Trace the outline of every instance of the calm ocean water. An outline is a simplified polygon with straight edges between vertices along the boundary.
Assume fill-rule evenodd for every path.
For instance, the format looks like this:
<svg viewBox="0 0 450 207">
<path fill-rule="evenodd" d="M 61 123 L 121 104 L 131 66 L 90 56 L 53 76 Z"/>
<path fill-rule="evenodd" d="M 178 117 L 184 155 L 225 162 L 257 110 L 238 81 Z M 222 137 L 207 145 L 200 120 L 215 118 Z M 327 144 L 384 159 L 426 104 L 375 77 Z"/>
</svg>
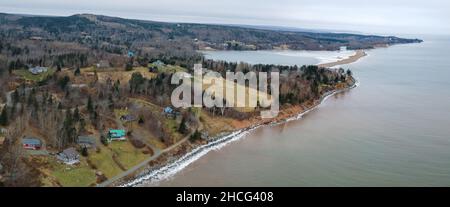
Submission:
<svg viewBox="0 0 450 207">
<path fill-rule="evenodd" d="M 400 45 L 367 51 L 368 56 L 355 63 L 344 66 L 351 69 L 360 82 L 360 86 L 348 92 L 331 97 L 318 108 L 301 119 L 276 126 L 268 126 L 257 129 L 240 140 L 233 142 L 219 150 L 210 152 L 185 168 L 171 178 L 148 186 L 334 186 L 450 186 L 450 38 L 433 37 L 426 38 L 423 44 Z M 208 57 L 238 61 L 286 64 L 312 64 L 320 61 L 309 56 L 277 52 L 272 55 L 268 51 L 254 52 L 208 53 Z"/>
</svg>

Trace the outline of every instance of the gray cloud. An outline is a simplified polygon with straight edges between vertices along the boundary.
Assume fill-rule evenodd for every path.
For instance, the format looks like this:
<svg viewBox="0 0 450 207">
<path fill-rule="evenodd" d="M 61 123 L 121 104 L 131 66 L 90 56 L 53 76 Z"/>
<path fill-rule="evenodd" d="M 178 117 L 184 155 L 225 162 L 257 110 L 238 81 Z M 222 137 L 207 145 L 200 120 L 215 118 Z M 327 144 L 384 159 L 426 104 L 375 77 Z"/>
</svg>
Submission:
<svg viewBox="0 0 450 207">
<path fill-rule="evenodd" d="M 124 1 L 112 0 L 81 0 L 73 1 L 51 0 L 0 0 L 0 12 L 54 15 L 70 15 L 78 13 L 89 13 L 109 15 L 130 18 L 177 22 L 188 22 L 266 25 L 284 26 L 304 28 L 360 31 L 367 33 L 396 34 L 408 34 L 450 33 L 450 24 L 445 22 L 450 18 L 450 2 L 441 0 L 398 0 L 394 1 L 388 0 L 367 1 L 355 0 L 343 0 L 339 1 L 331 0 L 280 0 L 267 0 L 263 1 L 255 0 L 198 0 L 194 1 L 170 0 L 159 1 L 149 0 L 128 0 Z"/>
</svg>

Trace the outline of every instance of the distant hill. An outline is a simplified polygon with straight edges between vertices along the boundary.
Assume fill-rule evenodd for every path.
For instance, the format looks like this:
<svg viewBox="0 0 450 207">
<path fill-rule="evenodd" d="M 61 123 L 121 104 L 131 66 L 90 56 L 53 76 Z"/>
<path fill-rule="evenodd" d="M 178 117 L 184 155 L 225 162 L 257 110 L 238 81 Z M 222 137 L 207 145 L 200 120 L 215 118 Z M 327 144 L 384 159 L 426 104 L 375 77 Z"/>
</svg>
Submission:
<svg viewBox="0 0 450 207">
<path fill-rule="evenodd" d="M 55 16 L 42 16 L 7 14 L 0 14 L 0 71 L 27 68 L 34 65 L 73 68 L 93 65 L 101 62 L 113 67 L 122 67 L 126 65 L 145 65 L 150 61 L 159 60 L 188 67 L 201 60 L 202 56 L 197 50 L 263 50 L 280 49 L 303 50 L 337 50 L 344 45 L 349 49 L 365 49 L 396 44 L 420 42 L 422 40 L 400 38 L 392 36 L 382 36 L 310 31 L 289 31 L 285 28 L 272 27 L 268 28 L 250 28 L 242 25 L 238 26 L 184 23 L 170 23 L 128 19 L 90 14 L 79 14 L 65 17 Z M 130 60 L 129 52 L 134 55 Z"/>
<path fill-rule="evenodd" d="M 98 39 L 111 38 L 112 41 L 125 42 L 163 40 L 186 39 L 200 41 L 214 49 L 271 49 L 282 46 L 296 50 L 336 50 L 343 46 L 353 49 L 363 49 L 372 48 L 381 45 L 387 45 L 404 43 L 421 42 L 417 39 L 407 39 L 390 36 L 365 35 L 342 33 L 297 31 L 292 28 L 288 31 L 273 27 L 260 27 L 246 28 L 242 26 L 211 25 L 205 24 L 179 23 L 169 23 L 127 19 L 89 14 L 82 14 L 65 17 L 33 16 L 2 14 L 0 16 L 2 33 L 18 35 L 19 38 L 29 38 L 33 36 L 39 36 L 49 39 L 58 39 L 70 41 L 79 37 L 81 32 L 87 33 L 91 38 Z"/>
</svg>

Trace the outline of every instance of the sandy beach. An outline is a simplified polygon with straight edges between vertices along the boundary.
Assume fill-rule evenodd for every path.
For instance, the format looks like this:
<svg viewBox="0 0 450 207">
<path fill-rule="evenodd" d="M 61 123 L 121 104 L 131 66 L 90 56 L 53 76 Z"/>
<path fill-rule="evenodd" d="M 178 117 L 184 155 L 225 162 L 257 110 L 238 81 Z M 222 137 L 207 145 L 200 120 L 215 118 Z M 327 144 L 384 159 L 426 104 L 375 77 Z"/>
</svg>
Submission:
<svg viewBox="0 0 450 207">
<path fill-rule="evenodd" d="M 334 67 L 340 65 L 349 64 L 357 61 L 361 58 L 367 55 L 363 50 L 357 50 L 355 54 L 347 58 L 332 62 L 328 63 L 326 63 L 318 64 L 319 67 L 327 68 Z"/>
</svg>

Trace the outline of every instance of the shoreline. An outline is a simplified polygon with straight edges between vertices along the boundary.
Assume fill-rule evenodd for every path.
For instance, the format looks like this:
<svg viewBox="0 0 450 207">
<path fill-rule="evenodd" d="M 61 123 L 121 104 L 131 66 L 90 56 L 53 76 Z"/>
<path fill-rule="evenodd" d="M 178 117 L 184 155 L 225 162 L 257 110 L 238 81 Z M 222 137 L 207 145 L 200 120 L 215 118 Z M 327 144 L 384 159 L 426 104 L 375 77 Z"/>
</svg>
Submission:
<svg viewBox="0 0 450 207">
<path fill-rule="evenodd" d="M 340 93 L 348 91 L 359 86 L 359 82 L 355 79 L 353 79 L 353 84 L 344 88 L 330 91 L 323 94 L 320 99 L 316 100 L 314 104 L 298 113 L 291 114 L 272 120 L 258 123 L 258 122 L 251 124 L 251 125 L 241 129 L 237 129 L 234 131 L 225 135 L 219 136 L 210 140 L 205 144 L 200 144 L 185 154 L 161 166 L 151 169 L 151 167 L 147 167 L 139 172 L 136 177 L 128 181 L 123 180 L 119 180 L 112 186 L 129 187 L 141 187 L 146 184 L 151 183 L 156 183 L 165 179 L 169 178 L 182 170 L 189 165 L 213 150 L 218 150 L 235 141 L 237 141 L 243 138 L 249 133 L 261 127 L 268 126 L 273 126 L 300 119 L 305 115 L 321 106 L 328 98 Z"/>
<path fill-rule="evenodd" d="M 290 107 L 284 110 L 280 110 L 278 117 L 272 119 L 266 120 L 251 118 L 247 121 L 243 123 L 241 127 L 236 127 L 235 131 L 220 135 L 207 141 L 207 143 L 195 144 L 191 144 L 194 146 L 189 151 L 180 156 L 168 156 L 169 161 L 163 162 L 154 166 L 147 166 L 136 170 L 132 175 L 132 177 L 124 177 L 111 182 L 109 186 L 131 187 L 140 186 L 146 183 L 154 183 L 169 178 L 177 173 L 212 150 L 218 150 L 230 143 L 238 140 L 242 138 L 247 134 L 256 129 L 263 126 L 272 126 L 300 119 L 306 114 L 314 110 L 322 104 L 326 100 L 333 95 L 347 91 L 359 86 L 359 82 L 354 78 L 352 78 L 353 83 L 344 88 L 332 90 L 324 93 L 319 99 L 306 102 L 304 105 Z M 357 50 L 355 54 L 344 59 L 339 60 L 327 63 L 317 64 L 318 67 L 322 67 L 331 68 L 339 65 L 348 64 L 355 62 L 368 55 L 362 50 Z M 170 150 L 175 151 L 176 149 Z"/>
<path fill-rule="evenodd" d="M 323 63 L 317 64 L 318 67 L 325 68 L 331 68 L 339 65 L 343 65 L 353 63 L 366 56 L 367 56 L 367 53 L 363 50 L 356 50 L 355 54 L 348 57 L 347 58 L 332 62 L 327 63 Z"/>
</svg>

